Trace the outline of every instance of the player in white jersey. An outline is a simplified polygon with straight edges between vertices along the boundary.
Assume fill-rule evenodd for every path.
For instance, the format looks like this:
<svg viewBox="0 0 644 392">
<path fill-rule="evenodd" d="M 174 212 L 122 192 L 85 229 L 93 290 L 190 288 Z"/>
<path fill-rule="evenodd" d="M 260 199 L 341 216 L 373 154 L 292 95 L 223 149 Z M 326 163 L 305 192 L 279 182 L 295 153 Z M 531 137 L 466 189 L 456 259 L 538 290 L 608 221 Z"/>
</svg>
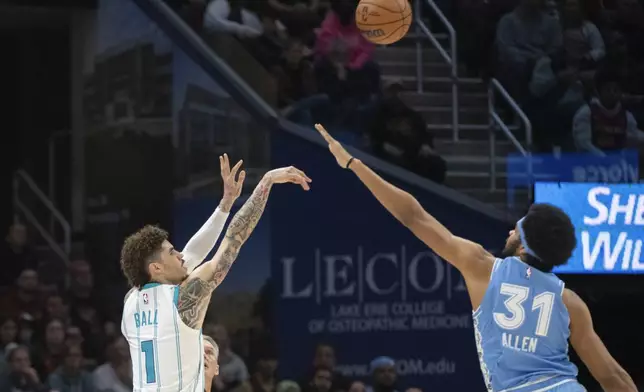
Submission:
<svg viewBox="0 0 644 392">
<path fill-rule="evenodd" d="M 184 255 L 173 248 L 165 231 L 153 226 L 147 226 L 126 239 L 121 254 L 121 266 L 132 288 L 125 300 L 121 329 L 129 344 L 133 368 L 133 391 L 186 392 L 202 392 L 204 388 L 204 350 L 201 329 L 212 292 L 223 280 L 243 245 L 257 224 L 264 210 L 272 185 L 282 183 L 296 183 L 308 191 L 310 179 L 301 171 L 292 167 L 270 170 L 261 180 L 250 197 L 233 218 L 213 259 L 205 263 L 189 273 Z M 230 171 L 226 157 L 221 158 L 225 188 L 224 197 L 220 209 L 227 213 L 235 199 L 239 196 L 245 175 L 242 170 L 236 179 L 241 162 Z M 210 249 L 203 253 L 189 249 L 187 254 L 196 258 L 207 255 Z M 217 239 L 214 235 L 209 240 L 213 245 Z M 201 261 L 192 259 L 190 263 L 197 265 Z"/>
</svg>

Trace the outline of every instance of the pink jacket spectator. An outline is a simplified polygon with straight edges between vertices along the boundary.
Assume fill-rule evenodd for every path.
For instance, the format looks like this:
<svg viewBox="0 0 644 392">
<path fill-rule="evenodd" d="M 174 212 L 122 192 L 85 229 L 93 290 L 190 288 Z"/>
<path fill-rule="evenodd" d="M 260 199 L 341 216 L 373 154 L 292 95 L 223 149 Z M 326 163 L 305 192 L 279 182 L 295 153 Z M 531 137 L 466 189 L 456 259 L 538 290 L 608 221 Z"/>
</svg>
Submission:
<svg viewBox="0 0 644 392">
<path fill-rule="evenodd" d="M 322 23 L 316 41 L 315 52 L 318 57 L 328 55 L 334 40 L 339 38 L 343 40 L 350 50 L 348 67 L 351 69 L 360 69 L 367 61 L 371 60 L 374 49 L 374 45 L 363 37 L 355 23 L 351 23 L 345 26 L 341 24 L 336 12 L 329 11 Z"/>
</svg>

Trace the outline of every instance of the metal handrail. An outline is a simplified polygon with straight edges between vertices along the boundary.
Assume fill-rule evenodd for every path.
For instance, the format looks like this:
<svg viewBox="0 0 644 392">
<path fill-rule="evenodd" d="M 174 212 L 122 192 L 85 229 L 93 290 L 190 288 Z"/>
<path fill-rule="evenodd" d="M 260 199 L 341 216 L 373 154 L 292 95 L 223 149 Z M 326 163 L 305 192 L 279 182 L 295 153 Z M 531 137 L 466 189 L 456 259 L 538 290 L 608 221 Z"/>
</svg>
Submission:
<svg viewBox="0 0 644 392">
<path fill-rule="evenodd" d="M 49 232 L 45 230 L 28 208 L 20 201 L 19 192 L 19 187 L 21 180 L 45 206 L 59 223 L 63 230 L 63 245 L 62 250 L 67 257 L 71 251 L 71 237 L 72 233 L 71 226 L 62 214 L 53 204 L 49 198 L 44 194 L 30 176 L 24 170 L 20 169 L 14 173 L 13 185 L 14 199 L 14 205 L 21 210 L 52 248 L 56 253 L 56 247 L 60 248 Z M 62 259 L 67 261 L 67 258 Z"/>
<path fill-rule="evenodd" d="M 451 66 L 452 100 L 452 118 L 453 140 L 458 142 L 459 138 L 459 112 L 458 89 L 458 71 L 457 48 L 457 38 L 455 30 L 450 22 L 433 0 L 424 0 L 430 7 L 447 30 L 449 35 L 450 43 L 450 53 L 447 52 L 429 29 L 422 19 L 421 0 L 415 0 L 415 10 L 414 15 L 417 35 L 421 32 L 429 39 L 432 44 L 438 51 L 447 64 Z M 422 93 L 424 89 L 423 82 L 423 65 L 422 44 L 419 37 L 416 44 L 417 64 L 417 88 L 419 93 Z"/>
<path fill-rule="evenodd" d="M 490 143 L 490 190 L 496 190 L 496 182 L 497 178 L 495 157 L 496 129 L 500 129 L 526 160 L 527 164 L 527 172 L 529 179 L 533 179 L 531 154 L 532 148 L 532 126 L 530 121 L 521 108 L 497 79 L 492 78 L 488 85 L 488 109 L 490 125 L 489 139 Z M 495 102 L 495 93 L 498 92 L 522 122 L 525 130 L 526 140 L 526 147 L 524 148 L 516 137 L 512 133 L 509 128 L 500 117 L 496 111 Z M 531 200 L 532 194 L 532 187 L 528 187 L 528 195 Z"/>
<path fill-rule="evenodd" d="M 56 199 L 56 175 L 57 171 L 56 158 L 56 143 L 59 138 L 70 134 L 70 130 L 61 130 L 52 133 L 48 141 L 48 165 L 49 163 L 48 172 L 48 197 L 52 204 L 53 205 Z M 55 220 L 55 214 L 50 214 L 49 222 L 49 232 L 54 234 Z"/>
</svg>

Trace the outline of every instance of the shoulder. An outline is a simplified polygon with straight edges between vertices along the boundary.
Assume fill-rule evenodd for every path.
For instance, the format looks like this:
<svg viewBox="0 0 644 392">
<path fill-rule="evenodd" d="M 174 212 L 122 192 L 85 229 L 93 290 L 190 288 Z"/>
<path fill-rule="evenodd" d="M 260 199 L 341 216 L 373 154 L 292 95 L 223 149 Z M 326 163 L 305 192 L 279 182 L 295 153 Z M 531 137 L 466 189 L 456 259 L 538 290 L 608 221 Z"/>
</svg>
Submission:
<svg viewBox="0 0 644 392">
<path fill-rule="evenodd" d="M 591 112 L 591 106 L 588 104 L 584 105 L 578 109 L 574 116 L 574 120 L 582 119 L 582 118 L 590 116 Z"/>
<path fill-rule="evenodd" d="M 134 292 L 138 291 L 139 290 L 135 287 L 132 287 L 126 294 L 124 297 L 124 298 L 123 302 L 126 303 L 130 297 Z"/>
</svg>

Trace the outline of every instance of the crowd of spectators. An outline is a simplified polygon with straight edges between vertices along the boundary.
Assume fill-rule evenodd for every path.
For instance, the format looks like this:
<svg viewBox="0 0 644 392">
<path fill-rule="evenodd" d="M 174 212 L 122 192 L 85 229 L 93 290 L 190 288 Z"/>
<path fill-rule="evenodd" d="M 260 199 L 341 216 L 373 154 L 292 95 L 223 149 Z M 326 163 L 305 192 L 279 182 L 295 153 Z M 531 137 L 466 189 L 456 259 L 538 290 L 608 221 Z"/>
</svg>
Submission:
<svg viewBox="0 0 644 392">
<path fill-rule="evenodd" d="M 203 34 L 226 34 L 236 37 L 240 42 L 277 81 L 278 91 L 278 106 L 284 116 L 297 123 L 309 125 L 318 122 L 324 123 L 341 141 L 374 153 L 383 159 L 398 164 L 438 183 L 444 180 L 446 169 L 445 161 L 433 149 L 433 135 L 428 129 L 422 115 L 404 103 L 399 94 L 402 83 L 396 83 L 395 92 L 382 82 L 379 67 L 374 58 L 375 45 L 364 38 L 355 23 L 355 10 L 358 0 L 270 0 L 266 1 L 248 0 L 174 0 L 173 5 L 195 29 Z"/>
<path fill-rule="evenodd" d="M 630 148 L 641 149 L 644 136 L 636 124 L 644 122 L 644 52 L 641 47 L 644 34 L 644 6 L 640 0 L 494 0 L 482 3 L 461 0 L 458 25 L 463 26 L 470 22 L 469 28 L 458 31 L 464 42 L 462 49 L 469 68 L 473 73 L 497 77 L 525 111 L 533 125 L 536 148 L 542 152 L 552 151 L 553 147 L 565 151 L 577 151 L 602 156 L 607 153 Z M 475 44 L 475 39 L 481 37 L 486 45 Z"/>
<path fill-rule="evenodd" d="M 104 298 L 96 285 L 91 264 L 84 259 L 76 259 L 70 263 L 65 284 L 48 284 L 39 272 L 41 264 L 28 238 L 26 226 L 20 224 L 13 224 L 2 244 L 4 259 L 3 279 L 0 290 L 0 392 L 132 392 L 132 367 L 129 348 L 120 331 L 120 315 L 107 310 L 106 302 L 122 303 L 122 298 Z M 277 375 L 278 359 L 271 336 L 259 334 L 257 339 L 235 339 L 239 331 L 230 337 L 226 326 L 212 321 L 204 323 L 203 332 L 214 339 L 219 347 L 219 373 L 212 381 L 212 392 L 394 392 L 398 383 L 393 359 L 385 357 L 375 358 L 370 365 L 371 376 L 366 384 L 349 379 L 336 371 L 336 352 L 329 344 L 319 344 L 312 356 L 310 371 L 295 380 L 280 380 Z M 260 293 L 258 303 L 265 300 Z"/>
</svg>

